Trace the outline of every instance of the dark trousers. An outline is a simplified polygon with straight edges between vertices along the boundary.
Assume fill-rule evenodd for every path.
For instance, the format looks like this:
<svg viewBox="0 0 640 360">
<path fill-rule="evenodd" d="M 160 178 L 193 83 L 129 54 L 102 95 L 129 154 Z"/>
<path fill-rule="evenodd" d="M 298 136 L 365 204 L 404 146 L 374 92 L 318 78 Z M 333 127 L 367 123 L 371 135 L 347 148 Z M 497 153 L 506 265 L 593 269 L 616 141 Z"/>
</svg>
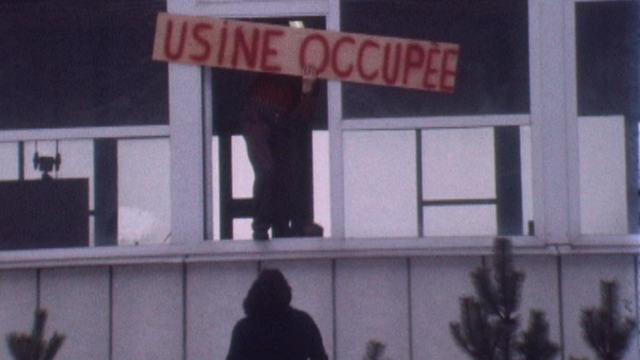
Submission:
<svg viewBox="0 0 640 360">
<path fill-rule="evenodd" d="M 247 105 L 241 117 L 242 131 L 247 147 L 248 155 L 254 171 L 255 178 L 253 187 L 254 219 L 252 226 L 254 234 L 265 234 L 271 226 L 273 237 L 280 237 L 287 236 L 290 232 L 290 221 L 293 215 L 295 201 L 294 196 L 294 188 L 297 183 L 297 173 L 294 168 L 296 160 L 295 141 L 296 132 L 292 123 L 293 119 L 289 119 L 286 114 L 282 114 L 267 103 L 252 98 Z"/>
</svg>

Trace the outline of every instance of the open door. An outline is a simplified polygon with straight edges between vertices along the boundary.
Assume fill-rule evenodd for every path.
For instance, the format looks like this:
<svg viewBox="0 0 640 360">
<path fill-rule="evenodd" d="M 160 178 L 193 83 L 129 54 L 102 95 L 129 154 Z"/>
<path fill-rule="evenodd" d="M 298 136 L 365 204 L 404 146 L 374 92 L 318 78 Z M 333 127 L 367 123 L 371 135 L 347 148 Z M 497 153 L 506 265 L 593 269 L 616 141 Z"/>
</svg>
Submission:
<svg viewBox="0 0 640 360">
<path fill-rule="evenodd" d="M 234 151 L 239 151 L 244 149 L 234 149 L 234 146 L 246 146 L 243 141 L 233 141 L 234 137 L 242 138 L 238 117 L 243 107 L 247 97 L 248 89 L 258 73 L 215 68 L 212 72 L 213 136 L 217 138 L 217 150 L 218 158 L 212 160 L 218 162 L 219 211 L 214 220 L 220 223 L 219 238 L 227 240 L 234 239 L 234 219 L 251 219 L 253 215 L 252 197 L 234 197 L 234 186 L 240 179 L 234 179 L 234 176 L 253 177 L 252 173 L 244 173 L 239 175 L 232 170 L 239 164 L 234 164 Z M 296 165 L 301 183 L 296 186 L 296 197 L 299 201 L 301 210 L 297 213 L 299 223 L 306 223 L 313 222 L 314 217 L 313 150 L 313 141 L 312 130 L 328 130 L 327 111 L 326 84 L 319 79 L 319 94 L 312 124 L 297 139 L 294 150 L 301 154 Z M 287 17 L 285 18 L 274 18 L 256 19 L 252 21 L 274 24 L 304 26 L 310 28 L 325 29 L 325 17 Z M 250 224 L 249 220 L 243 224 Z"/>
</svg>

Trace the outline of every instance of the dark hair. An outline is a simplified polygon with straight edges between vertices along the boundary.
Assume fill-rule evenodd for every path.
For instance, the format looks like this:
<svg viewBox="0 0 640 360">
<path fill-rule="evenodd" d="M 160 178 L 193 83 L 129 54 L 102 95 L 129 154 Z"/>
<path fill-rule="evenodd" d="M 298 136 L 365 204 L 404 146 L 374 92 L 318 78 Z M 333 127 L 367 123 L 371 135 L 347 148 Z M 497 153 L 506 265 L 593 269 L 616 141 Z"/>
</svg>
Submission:
<svg viewBox="0 0 640 360">
<path fill-rule="evenodd" d="M 280 270 L 274 269 L 265 269 L 260 272 L 258 277 L 254 282 L 248 292 L 243 304 L 244 311 L 247 316 L 252 317 L 256 316 L 261 317 L 269 317 L 277 315 L 288 309 L 292 298 L 291 288 L 286 279 Z"/>
</svg>

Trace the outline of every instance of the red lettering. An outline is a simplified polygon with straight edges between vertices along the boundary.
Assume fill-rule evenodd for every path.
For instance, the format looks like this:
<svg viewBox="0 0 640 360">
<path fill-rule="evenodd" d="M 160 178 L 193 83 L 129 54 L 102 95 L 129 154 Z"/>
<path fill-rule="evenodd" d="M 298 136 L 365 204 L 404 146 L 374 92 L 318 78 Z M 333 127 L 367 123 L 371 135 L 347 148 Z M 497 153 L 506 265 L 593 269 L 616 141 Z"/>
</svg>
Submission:
<svg viewBox="0 0 640 360">
<path fill-rule="evenodd" d="M 404 69 L 404 73 L 403 82 L 406 86 L 408 79 L 409 75 L 412 69 L 419 68 L 422 66 L 424 59 L 424 49 L 420 45 L 416 44 L 410 44 L 407 46 L 406 55 Z"/>
<path fill-rule="evenodd" d="M 400 59 L 402 51 L 402 43 L 397 43 L 395 47 L 395 58 L 393 68 L 393 72 L 390 76 L 388 72 L 390 60 L 391 44 L 387 43 L 384 48 L 383 67 L 383 73 L 382 71 L 383 79 L 387 85 L 394 85 L 398 78 L 399 71 Z"/>
<path fill-rule="evenodd" d="M 444 52 L 442 63 L 442 71 L 440 79 L 440 87 L 443 91 L 451 93 L 454 91 L 455 79 L 457 72 L 456 68 L 457 60 L 459 55 L 459 51 L 455 49 L 449 49 Z M 453 59 L 453 69 L 448 68 L 450 57 Z M 451 84 L 448 83 L 447 80 L 450 76 L 451 80 Z"/>
<path fill-rule="evenodd" d="M 338 63 L 338 54 L 340 51 L 341 47 L 344 43 L 355 44 L 355 40 L 351 37 L 342 37 L 335 43 L 331 53 L 331 65 L 333 70 L 338 77 L 345 78 L 351 75 L 353 71 L 353 65 L 348 66 L 346 69 L 340 69 Z"/>
<path fill-rule="evenodd" d="M 235 31 L 235 36 L 234 49 L 232 61 L 232 65 L 234 68 L 238 66 L 238 62 L 241 51 L 243 53 L 246 60 L 247 65 L 249 69 L 254 69 L 257 63 L 258 47 L 260 34 L 257 28 L 252 31 L 251 47 L 250 48 L 245 37 L 242 27 L 238 27 Z"/>
<path fill-rule="evenodd" d="M 441 50 L 436 47 L 431 47 L 427 52 L 427 57 L 424 75 L 423 78 L 423 87 L 427 89 L 435 89 L 439 85 L 430 82 L 431 75 L 439 72 L 438 68 L 434 67 L 434 60 L 435 56 L 440 54 Z"/>
<path fill-rule="evenodd" d="M 315 33 L 308 36 L 304 39 L 302 43 L 300 48 L 299 59 L 299 63 L 302 69 L 303 69 L 310 64 L 307 61 L 307 48 L 312 40 L 316 40 L 322 45 L 323 49 L 323 57 L 319 65 L 315 64 L 312 64 L 316 66 L 317 75 L 323 73 L 326 69 L 329 62 L 329 44 L 326 38 L 319 33 Z"/>
<path fill-rule="evenodd" d="M 357 57 L 357 67 L 359 74 L 364 80 L 371 81 L 375 79 L 379 75 L 379 71 L 377 70 L 369 74 L 365 73 L 364 64 L 364 54 L 367 48 L 372 48 L 379 49 L 380 45 L 372 40 L 365 40 L 361 45 L 358 52 Z"/>
<path fill-rule="evenodd" d="M 198 23 L 193 27 L 192 32 L 194 38 L 196 42 L 197 42 L 202 46 L 203 50 L 201 54 L 197 55 L 191 54 L 190 57 L 193 61 L 200 62 L 204 61 L 210 57 L 211 51 L 211 46 L 207 39 L 202 36 L 201 31 L 213 30 L 213 25 L 206 23 Z"/>
<path fill-rule="evenodd" d="M 181 32 L 180 37 L 180 41 L 178 47 L 176 51 L 172 53 L 171 48 L 171 43 L 173 28 L 173 21 L 169 20 L 167 26 L 167 30 L 165 40 L 165 56 L 170 60 L 176 61 L 181 58 L 184 50 L 185 41 L 186 37 L 187 29 L 187 24 L 186 22 L 182 24 Z"/>
<path fill-rule="evenodd" d="M 268 29 L 264 31 L 263 40 L 262 51 L 260 67 L 263 71 L 280 72 L 282 70 L 281 66 L 267 63 L 270 57 L 278 55 L 278 51 L 271 47 L 271 41 L 272 37 L 276 36 L 280 37 L 284 35 L 284 31 L 279 29 Z"/>
</svg>

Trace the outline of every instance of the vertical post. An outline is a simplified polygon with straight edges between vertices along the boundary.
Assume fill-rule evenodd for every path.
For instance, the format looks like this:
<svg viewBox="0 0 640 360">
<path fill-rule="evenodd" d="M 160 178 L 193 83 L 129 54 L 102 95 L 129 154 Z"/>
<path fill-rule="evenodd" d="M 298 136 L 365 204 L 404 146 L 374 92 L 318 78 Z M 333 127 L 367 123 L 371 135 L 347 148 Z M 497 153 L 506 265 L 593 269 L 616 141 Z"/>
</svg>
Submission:
<svg viewBox="0 0 640 360">
<path fill-rule="evenodd" d="M 522 235 L 523 229 L 522 188 L 520 150 L 520 130 L 518 126 L 494 127 L 496 185 L 497 215 L 498 235 Z"/>
<path fill-rule="evenodd" d="M 118 227 L 118 186 L 117 139 L 94 139 L 94 196 L 95 246 L 117 245 Z"/>
<path fill-rule="evenodd" d="M 531 109 L 533 160 L 534 212 L 536 216 L 536 233 L 545 238 L 549 244 L 567 244 L 579 218 L 578 199 L 575 192 L 579 191 L 576 170 L 571 168 L 577 165 L 577 124 L 570 123 L 576 107 L 567 105 L 571 103 L 571 94 L 575 94 L 575 79 L 571 78 L 575 65 L 575 56 L 571 55 L 572 48 L 566 44 L 573 43 L 573 21 L 569 20 L 571 2 L 551 0 L 531 0 L 529 4 L 530 19 L 538 19 L 529 23 L 530 53 Z"/>
<path fill-rule="evenodd" d="M 202 241 L 207 237 L 205 223 L 206 215 L 205 190 L 204 183 L 206 176 L 204 167 L 205 161 L 204 137 L 208 135 L 210 142 L 210 134 L 205 134 L 203 125 L 202 72 L 199 67 L 181 64 L 169 64 L 169 82 L 171 173 L 171 243 L 197 242 Z"/>
</svg>

